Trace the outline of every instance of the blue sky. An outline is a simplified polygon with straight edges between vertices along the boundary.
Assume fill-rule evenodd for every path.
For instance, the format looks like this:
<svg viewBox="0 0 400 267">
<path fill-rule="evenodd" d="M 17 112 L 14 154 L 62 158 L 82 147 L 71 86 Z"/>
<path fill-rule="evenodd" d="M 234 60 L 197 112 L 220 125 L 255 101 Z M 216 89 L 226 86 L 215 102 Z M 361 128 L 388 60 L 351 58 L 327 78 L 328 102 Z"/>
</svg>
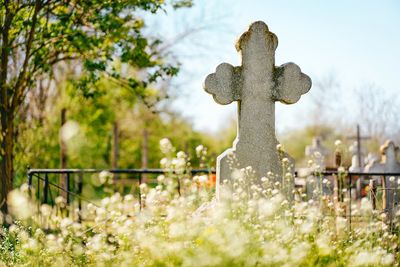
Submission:
<svg viewBox="0 0 400 267">
<path fill-rule="evenodd" d="M 210 95 L 204 92 L 202 88 L 203 79 L 209 73 L 213 72 L 219 63 L 226 62 L 236 65 L 241 61 L 234 47 L 235 41 L 251 22 L 263 20 L 278 37 L 279 43 L 276 53 L 276 65 L 288 62 L 294 62 L 300 66 L 303 72 L 309 75 L 314 82 L 332 75 L 339 85 L 335 92 L 328 92 L 325 100 L 333 104 L 332 118 L 345 118 L 360 109 L 353 96 L 354 90 L 368 84 L 375 84 L 379 94 L 388 95 L 400 91 L 400 1 L 345 0 L 335 1 L 318 1 L 314 0 L 292 1 L 287 0 L 279 1 L 245 0 L 195 1 L 195 5 L 192 9 L 175 12 L 168 10 L 168 15 L 158 14 L 154 19 L 158 24 L 159 34 L 167 39 L 188 28 L 205 24 L 204 29 L 188 36 L 185 40 L 172 49 L 182 63 L 182 73 L 175 83 L 180 85 L 179 91 L 180 96 L 173 106 L 192 121 L 196 129 L 213 132 L 227 125 L 227 121 L 235 116 L 236 105 L 221 106 L 215 103 Z M 294 105 L 277 105 L 277 130 L 283 131 L 313 123 L 311 118 L 313 99 L 320 97 L 318 90 L 313 88 Z"/>
</svg>

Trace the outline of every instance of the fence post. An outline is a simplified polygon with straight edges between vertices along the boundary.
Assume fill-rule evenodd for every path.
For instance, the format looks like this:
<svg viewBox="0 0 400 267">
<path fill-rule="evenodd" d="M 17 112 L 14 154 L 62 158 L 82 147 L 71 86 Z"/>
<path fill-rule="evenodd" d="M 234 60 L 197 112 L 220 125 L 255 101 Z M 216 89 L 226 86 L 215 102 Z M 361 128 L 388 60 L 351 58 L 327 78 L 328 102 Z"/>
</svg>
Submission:
<svg viewBox="0 0 400 267">
<path fill-rule="evenodd" d="M 30 197 L 32 197 L 32 183 L 33 175 L 30 170 L 29 166 L 27 167 L 28 171 L 27 169 L 28 183 L 28 192 Z"/>
<path fill-rule="evenodd" d="M 67 173 L 66 176 L 66 186 L 65 191 L 66 189 L 65 193 L 66 197 L 66 204 L 69 205 L 70 203 L 70 191 L 69 193 L 70 189 L 70 173 Z"/>
<path fill-rule="evenodd" d="M 77 192 L 79 197 L 78 200 L 78 220 L 80 223 L 82 219 L 81 217 L 82 201 L 80 196 L 81 196 L 83 188 L 83 174 L 81 171 L 78 175 L 78 182 L 77 186 L 78 188 L 78 192 Z"/>
<path fill-rule="evenodd" d="M 342 184 L 341 177 L 339 173 L 339 167 L 340 167 L 342 162 L 341 155 L 340 151 L 336 151 L 335 154 L 335 165 L 337 170 L 337 174 L 338 175 L 334 176 L 334 197 L 336 197 L 337 201 L 338 202 L 342 202 L 343 198 L 342 197 Z"/>
<path fill-rule="evenodd" d="M 38 177 L 37 182 L 37 200 L 39 207 L 40 205 L 40 180 Z"/>
<path fill-rule="evenodd" d="M 32 178 L 33 176 L 29 169 L 28 170 L 28 186 L 30 190 L 32 186 Z"/>
<path fill-rule="evenodd" d="M 352 176 L 351 174 L 347 174 L 349 175 L 349 187 L 348 185 L 349 193 L 349 231 L 351 231 L 352 217 Z"/>
<path fill-rule="evenodd" d="M 376 181 L 373 177 L 369 182 L 370 190 L 370 198 L 372 206 L 372 209 L 375 210 L 376 208 L 376 194 L 377 190 Z"/>
<path fill-rule="evenodd" d="M 139 200 L 140 210 L 142 210 L 142 198 L 140 185 L 142 184 L 142 173 L 139 173 Z"/>
<path fill-rule="evenodd" d="M 43 199 L 43 203 L 48 204 L 48 198 L 49 182 L 48 175 L 46 172 L 45 176 L 44 185 L 43 193 L 44 195 Z"/>
</svg>

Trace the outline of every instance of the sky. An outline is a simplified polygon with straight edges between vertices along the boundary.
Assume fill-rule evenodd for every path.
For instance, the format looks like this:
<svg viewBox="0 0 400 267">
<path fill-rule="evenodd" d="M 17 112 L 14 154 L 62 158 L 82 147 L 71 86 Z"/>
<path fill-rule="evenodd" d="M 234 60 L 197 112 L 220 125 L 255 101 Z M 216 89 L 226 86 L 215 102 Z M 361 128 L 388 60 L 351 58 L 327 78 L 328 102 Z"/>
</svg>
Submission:
<svg viewBox="0 0 400 267">
<path fill-rule="evenodd" d="M 353 95 L 356 89 L 363 90 L 363 86 L 374 84 L 377 95 L 387 96 L 400 92 L 400 1 L 345 0 L 327 1 L 306 0 L 300 1 L 290 0 L 273 1 L 263 0 L 194 0 L 194 8 L 176 11 L 168 10 L 167 14 L 159 13 L 150 20 L 150 25 L 157 25 L 157 32 L 166 40 L 172 40 L 182 32 L 192 32 L 176 43 L 171 50 L 181 63 L 181 73 L 175 81 L 177 100 L 173 103 L 174 108 L 193 123 L 195 129 L 206 132 L 216 132 L 220 129 L 228 126 L 236 114 L 236 107 L 234 103 L 224 106 L 218 104 L 201 87 L 207 74 L 214 72 L 217 65 L 224 62 L 239 66 L 241 60 L 234 47 L 235 41 L 253 21 L 261 20 L 268 24 L 269 29 L 277 35 L 279 43 L 276 53 L 276 65 L 291 62 L 296 63 L 313 81 L 313 86 L 308 94 L 302 96 L 298 103 L 291 105 L 277 104 L 276 126 L 279 132 L 313 123 L 314 99 L 321 99 L 331 108 L 329 116 L 333 118 L 345 117 L 359 112 L 360 106 Z M 315 85 L 331 76 L 338 84 L 323 94 Z"/>
</svg>

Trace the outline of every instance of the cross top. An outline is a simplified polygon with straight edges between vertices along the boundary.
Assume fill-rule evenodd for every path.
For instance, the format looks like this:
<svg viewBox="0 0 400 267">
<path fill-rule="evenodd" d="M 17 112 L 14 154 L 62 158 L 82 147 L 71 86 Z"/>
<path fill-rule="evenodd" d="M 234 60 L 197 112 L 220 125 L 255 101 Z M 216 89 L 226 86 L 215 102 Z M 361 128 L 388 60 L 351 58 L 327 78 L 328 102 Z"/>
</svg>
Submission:
<svg viewBox="0 0 400 267">
<path fill-rule="evenodd" d="M 365 150 L 361 148 L 359 150 L 359 146 L 358 141 L 354 141 L 352 145 L 349 148 L 350 153 L 351 151 L 352 157 L 352 162 L 350 168 L 349 166 L 349 171 L 358 172 L 360 172 L 364 166 L 364 160 Z"/>
<path fill-rule="evenodd" d="M 381 162 L 375 161 L 370 162 L 365 168 L 367 173 L 368 172 L 372 172 L 393 173 L 400 172 L 400 162 L 397 161 L 397 153 L 399 148 L 395 145 L 393 141 L 389 140 L 387 140 L 384 145 L 382 145 L 380 149 L 381 153 Z"/>
<path fill-rule="evenodd" d="M 398 165 L 399 168 L 398 168 L 400 172 L 400 163 L 397 162 L 397 153 L 399 149 L 394 143 L 393 141 L 389 140 L 385 142 L 385 144 L 381 147 L 382 161 L 388 164 L 394 164 Z"/>
<path fill-rule="evenodd" d="M 252 24 L 249 29 L 239 39 L 236 45 L 237 52 L 240 52 L 242 60 L 242 66 L 234 67 L 227 63 L 223 63 L 217 66 L 216 72 L 207 76 L 204 86 L 207 93 L 212 94 L 216 102 L 223 105 L 242 100 L 248 95 L 266 98 L 268 97 L 275 101 L 280 101 L 284 103 L 291 104 L 297 102 L 302 94 L 305 94 L 311 87 L 311 79 L 306 75 L 301 72 L 299 67 L 293 63 L 288 63 L 275 68 L 275 51 L 278 44 L 278 40 L 275 34 L 270 32 L 266 24 L 262 20 Z M 246 86 L 243 79 L 246 74 L 251 75 L 251 79 L 246 79 L 256 83 L 247 90 L 243 90 Z"/>
<path fill-rule="evenodd" d="M 270 171 L 276 174 L 281 174 L 281 166 L 276 148 L 277 142 L 275 135 L 275 102 L 279 101 L 288 104 L 296 103 L 302 95 L 308 92 L 311 86 L 311 80 L 307 75 L 303 74 L 298 66 L 293 63 L 284 64 L 278 67 L 275 66 L 275 53 L 278 43 L 276 35 L 270 31 L 264 22 L 259 21 L 252 24 L 249 28 L 239 39 L 236 45 L 236 49 L 241 55 L 242 62 L 241 66 L 233 66 L 227 63 L 223 63 L 217 66 L 215 73 L 208 75 L 204 84 L 205 91 L 211 94 L 217 103 L 225 105 L 234 101 L 238 101 L 238 134 L 232 149 L 229 149 L 219 156 L 217 163 L 217 179 L 230 179 L 230 172 L 227 160 L 227 155 L 233 153 L 236 157 L 241 167 L 252 166 L 259 177 L 264 176 Z"/>
<path fill-rule="evenodd" d="M 349 152 L 353 153 L 352 154 L 352 155 L 356 155 L 358 152 L 358 141 L 354 141 L 352 144 L 352 145 L 349 146 Z M 365 149 L 362 148 L 361 151 L 362 155 L 363 154 L 365 153 Z"/>
</svg>

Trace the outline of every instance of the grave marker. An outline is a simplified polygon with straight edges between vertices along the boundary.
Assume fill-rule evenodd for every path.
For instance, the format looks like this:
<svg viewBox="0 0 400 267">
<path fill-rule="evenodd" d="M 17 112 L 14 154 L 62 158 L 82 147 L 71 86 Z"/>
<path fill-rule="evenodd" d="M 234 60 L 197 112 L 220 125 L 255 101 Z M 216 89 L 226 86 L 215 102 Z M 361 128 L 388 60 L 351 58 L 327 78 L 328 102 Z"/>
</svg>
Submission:
<svg viewBox="0 0 400 267">
<path fill-rule="evenodd" d="M 364 160 L 365 150 L 361 148 L 360 149 L 357 141 L 354 141 L 352 145 L 349 148 L 349 152 L 351 153 L 352 157 L 352 162 L 350 168 L 349 166 L 349 171 L 354 172 L 362 172 L 363 168 L 364 170 L 364 165 L 365 161 Z"/>
<path fill-rule="evenodd" d="M 363 151 L 361 145 L 361 141 L 370 139 L 370 137 L 368 136 L 361 136 L 361 130 L 359 125 L 357 123 L 357 127 L 356 136 L 351 136 L 347 137 L 348 139 L 357 140 L 353 143 L 353 147 L 350 149 L 354 157 L 355 154 L 356 156 L 353 163 L 353 156 L 352 158 L 352 162 L 353 170 L 349 169 L 350 171 L 354 171 L 354 172 L 362 170 L 364 166 L 363 163 Z"/>
<path fill-rule="evenodd" d="M 393 141 L 389 140 L 381 147 L 381 162 L 375 161 L 365 167 L 366 172 L 391 173 L 400 173 L 400 162 L 397 161 L 397 156 L 398 148 Z M 384 176 L 382 180 L 383 198 L 383 207 L 384 211 L 388 213 L 390 218 L 393 218 L 393 213 L 396 209 L 399 203 L 399 187 L 398 178 L 391 175 L 387 176 Z"/>
<path fill-rule="evenodd" d="M 360 126 L 358 123 L 357 126 L 356 135 L 347 137 L 349 139 L 355 140 L 352 145 L 349 149 L 352 154 L 352 163 L 348 170 L 351 172 L 360 172 L 364 169 L 365 163 L 364 159 L 365 153 L 364 149 L 362 148 L 361 143 L 363 140 L 367 140 L 371 138 L 368 136 L 361 136 L 361 131 Z M 356 185 L 355 194 L 351 194 L 357 199 L 358 199 L 362 197 L 362 190 L 364 182 L 364 177 L 357 177 L 359 176 L 355 177 Z"/>
<path fill-rule="evenodd" d="M 296 103 L 302 95 L 308 92 L 311 86 L 311 80 L 307 75 L 303 74 L 298 66 L 293 63 L 284 64 L 278 67 L 275 66 L 275 53 L 278 43 L 276 35 L 270 31 L 264 22 L 259 21 L 252 24 L 246 32 L 241 36 L 236 45 L 236 49 L 241 55 L 242 62 L 241 66 L 233 66 L 227 63 L 222 63 L 216 68 L 216 72 L 207 76 L 204 85 L 205 91 L 211 94 L 216 102 L 223 105 L 229 104 L 236 100 L 238 104 L 238 133 L 232 147 L 219 156 L 217 160 L 217 189 L 222 180 L 231 178 L 231 171 L 229 164 L 228 157 L 234 157 L 238 160 L 240 168 L 251 166 L 259 179 L 270 171 L 276 174 L 282 174 L 280 159 L 276 148 L 278 143 L 275 134 L 275 102 L 279 101 L 288 104 Z"/>
</svg>

